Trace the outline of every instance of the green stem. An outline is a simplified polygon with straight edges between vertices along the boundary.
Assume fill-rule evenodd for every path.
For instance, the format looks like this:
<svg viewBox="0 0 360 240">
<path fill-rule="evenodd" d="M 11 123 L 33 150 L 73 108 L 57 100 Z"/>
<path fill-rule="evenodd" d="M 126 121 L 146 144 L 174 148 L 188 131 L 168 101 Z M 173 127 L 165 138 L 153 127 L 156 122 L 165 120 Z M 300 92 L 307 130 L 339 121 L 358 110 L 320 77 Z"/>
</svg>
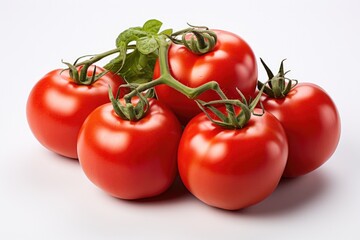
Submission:
<svg viewBox="0 0 360 240">
<path fill-rule="evenodd" d="M 89 67 L 96 62 L 97 62 L 105 57 L 106 57 L 115 53 L 121 52 L 121 48 L 116 48 L 99 54 L 93 55 L 88 55 L 80 57 L 72 64 L 66 62 L 62 62 L 67 65 L 70 73 L 71 78 L 73 79 L 76 84 L 83 85 L 90 85 L 94 82 L 96 81 L 108 72 L 107 70 L 99 74 L 96 74 L 96 67 L 95 65 L 94 70 L 92 76 L 88 77 L 88 76 L 87 72 Z M 81 59 L 86 57 L 90 57 L 90 58 L 81 62 L 77 62 Z M 77 67 L 82 66 L 80 73 Z"/>
<path fill-rule="evenodd" d="M 110 50 L 96 55 L 87 60 L 81 62 L 76 64 L 75 66 L 88 65 L 90 65 L 110 55 L 120 52 L 120 48 L 117 48 Z"/>
<path fill-rule="evenodd" d="M 160 38 L 159 47 L 159 57 L 158 55 L 160 71 L 160 76 L 168 76 L 168 74 L 171 78 L 170 70 L 169 72 L 170 66 L 169 68 L 168 53 L 167 55 L 168 51 L 170 45 L 171 44 L 167 42 L 165 38 Z"/>
<path fill-rule="evenodd" d="M 131 103 L 131 98 L 132 98 L 137 95 L 137 93 L 145 91 L 156 86 L 164 83 L 163 79 L 159 78 L 158 79 L 142 84 L 141 84 L 137 87 L 134 89 L 129 93 L 125 95 L 124 94 L 124 98 L 126 102 L 127 103 Z"/>
</svg>

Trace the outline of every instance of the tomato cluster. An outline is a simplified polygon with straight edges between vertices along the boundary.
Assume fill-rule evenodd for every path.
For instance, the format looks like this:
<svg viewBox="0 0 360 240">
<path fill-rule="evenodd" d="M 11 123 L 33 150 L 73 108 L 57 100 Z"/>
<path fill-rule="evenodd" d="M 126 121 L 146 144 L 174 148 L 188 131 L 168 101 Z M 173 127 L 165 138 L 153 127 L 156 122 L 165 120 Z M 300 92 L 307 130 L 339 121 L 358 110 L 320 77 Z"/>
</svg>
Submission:
<svg viewBox="0 0 360 240">
<path fill-rule="evenodd" d="M 103 73 L 97 80 L 90 84 L 83 85 L 75 83 L 69 74 L 69 70 L 56 70 L 49 73 L 37 83 L 30 93 L 27 105 L 27 117 L 30 128 L 40 143 L 50 150 L 67 157 L 79 159 L 82 168 L 88 178 L 97 186 L 112 196 L 124 199 L 136 199 L 156 196 L 167 190 L 178 173 L 186 187 L 193 195 L 210 206 L 231 210 L 241 209 L 257 203 L 269 196 L 277 186 L 282 177 L 297 177 L 313 171 L 329 159 L 336 149 L 340 135 L 340 119 L 335 104 L 324 90 L 311 83 L 294 84 L 284 76 L 282 64 L 278 75 L 274 76 L 266 66 L 270 81 L 264 85 L 266 89 L 260 87 L 259 97 L 261 104 L 254 108 L 246 123 L 240 127 L 225 127 L 216 123 L 224 120 L 235 121 L 240 119 L 225 118 L 229 110 L 229 105 L 219 103 L 210 108 L 199 107 L 196 102 L 165 84 L 155 85 L 156 97 L 143 100 L 144 96 L 137 92 L 138 97 L 124 98 L 118 94 L 114 101 L 120 105 L 119 109 L 108 99 L 108 87 L 111 86 L 110 96 L 116 95 L 116 91 L 124 82 L 120 76 L 97 67 L 95 72 L 92 65 L 89 69 L 88 75 Z M 185 46 L 171 43 L 167 54 L 169 71 L 173 78 L 188 88 L 194 89 L 211 81 L 217 82 L 222 92 L 230 99 L 239 99 L 246 104 L 255 93 L 257 84 L 257 65 L 253 51 L 243 39 L 232 33 L 220 30 L 214 30 L 217 36 L 217 43 L 212 50 L 201 55 L 195 54 Z M 204 103 L 220 99 L 215 91 L 207 91 L 196 97 Z M 160 78 L 163 72 L 158 61 L 154 69 L 154 81 Z M 235 116 L 240 116 L 244 109 L 238 106 L 230 106 Z M 147 110 L 141 115 L 139 108 Z M 271 90 L 278 94 L 271 95 Z M 287 80 L 289 85 L 284 85 Z"/>
</svg>

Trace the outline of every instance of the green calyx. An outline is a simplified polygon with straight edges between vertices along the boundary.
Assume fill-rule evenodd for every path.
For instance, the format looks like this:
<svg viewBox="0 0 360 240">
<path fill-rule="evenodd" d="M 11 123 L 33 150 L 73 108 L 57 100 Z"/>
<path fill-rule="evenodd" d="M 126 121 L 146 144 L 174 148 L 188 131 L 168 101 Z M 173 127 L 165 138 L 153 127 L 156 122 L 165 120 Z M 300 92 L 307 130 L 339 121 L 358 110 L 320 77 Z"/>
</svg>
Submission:
<svg viewBox="0 0 360 240">
<path fill-rule="evenodd" d="M 266 84 L 262 83 L 263 82 L 258 81 L 258 88 L 263 90 L 265 94 L 273 98 L 284 98 L 291 90 L 293 88 L 297 85 L 298 81 L 294 79 L 290 79 L 285 76 L 289 71 L 284 72 L 284 68 L 283 63 L 286 59 L 282 60 L 280 66 L 278 73 L 275 76 L 270 69 L 260 57 L 261 62 L 265 69 L 267 73 L 269 79 Z"/>
<path fill-rule="evenodd" d="M 212 31 L 210 31 L 208 27 L 202 26 L 195 26 L 188 24 L 190 27 L 180 31 L 174 33 L 169 36 L 170 40 L 174 43 L 183 45 L 195 54 L 200 55 L 207 53 L 213 50 L 217 42 L 217 38 L 216 34 Z"/>
<path fill-rule="evenodd" d="M 96 74 L 96 66 L 94 66 L 93 72 L 91 76 L 88 76 L 87 72 L 88 72 L 89 65 L 84 65 L 80 68 L 78 68 L 77 69 L 76 64 L 71 64 L 66 62 L 62 62 L 68 67 L 67 69 L 63 69 L 62 72 L 68 69 L 70 78 L 73 79 L 74 82 L 79 85 L 90 85 L 94 83 L 96 81 L 103 76 L 109 72 L 107 71 L 105 71 L 99 74 Z"/>
<path fill-rule="evenodd" d="M 259 114 L 254 112 L 255 109 L 260 100 L 260 98 L 263 92 L 264 88 L 261 88 L 258 94 L 253 100 L 247 101 L 244 95 L 236 88 L 242 100 L 236 99 L 224 99 L 206 102 L 200 100 L 196 100 L 196 102 L 200 108 L 205 114 L 211 122 L 222 127 L 229 129 L 240 129 L 245 127 L 248 123 L 252 115 L 261 116 L 265 112 L 260 101 L 260 105 L 263 111 Z M 213 105 L 218 105 L 220 104 L 226 106 L 226 112 L 223 112 Z M 241 110 L 237 114 L 233 107 L 239 107 Z M 209 110 L 218 118 L 216 119 L 212 117 L 207 110 Z"/>
<path fill-rule="evenodd" d="M 62 72 L 66 70 L 70 71 L 69 72 L 69 76 L 73 79 L 76 84 L 83 85 L 90 85 L 96 81 L 109 72 L 108 70 L 102 72 L 98 74 L 96 74 L 96 66 L 94 66 L 94 69 L 92 75 L 90 76 L 87 74 L 89 67 L 98 61 L 112 54 L 119 52 L 119 49 L 116 48 L 97 55 L 88 55 L 82 56 L 75 60 L 76 61 L 72 64 L 62 61 L 63 64 L 67 65 L 68 68 L 63 70 Z M 91 57 L 90 58 L 81 62 L 79 62 L 81 59 L 89 57 Z"/>
<path fill-rule="evenodd" d="M 134 88 L 134 86 L 132 85 L 124 85 L 119 88 L 115 97 L 113 95 L 111 87 L 109 86 L 108 94 L 114 110 L 117 115 L 123 119 L 131 121 L 137 121 L 143 118 L 146 114 L 150 108 L 148 98 L 152 98 L 154 93 L 153 94 L 153 90 L 149 90 L 146 94 L 143 94 L 139 92 L 137 92 L 136 96 L 138 96 L 138 103 L 134 104 L 129 100 L 125 99 L 124 103 L 123 104 L 120 100 L 119 102 L 120 89 L 123 87 L 129 87 Z M 136 87 L 135 90 L 136 92 Z"/>
</svg>

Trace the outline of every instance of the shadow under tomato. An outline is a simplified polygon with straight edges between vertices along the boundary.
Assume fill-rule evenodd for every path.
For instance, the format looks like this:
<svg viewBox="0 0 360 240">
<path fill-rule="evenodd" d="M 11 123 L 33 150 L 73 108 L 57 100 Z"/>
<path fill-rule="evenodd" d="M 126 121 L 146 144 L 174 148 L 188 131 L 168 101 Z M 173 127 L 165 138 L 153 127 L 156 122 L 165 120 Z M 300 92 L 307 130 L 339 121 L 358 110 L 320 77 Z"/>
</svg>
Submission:
<svg viewBox="0 0 360 240">
<path fill-rule="evenodd" d="M 315 172 L 296 178 L 283 178 L 273 193 L 268 197 L 259 203 L 243 209 L 230 211 L 212 207 L 213 210 L 222 215 L 223 214 L 230 216 L 237 217 L 241 216 L 248 217 L 272 217 L 277 215 L 288 214 L 291 212 L 298 211 L 313 203 L 326 194 L 331 182 L 329 176 L 324 171 L 315 171 Z"/>
<path fill-rule="evenodd" d="M 79 161 L 78 158 L 72 158 L 61 155 L 57 153 L 52 152 L 50 153 L 56 156 L 56 159 L 59 159 L 59 161 L 69 162 L 70 164 L 74 163 L 73 164 L 79 165 Z"/>
<path fill-rule="evenodd" d="M 251 207 L 238 211 L 236 212 L 241 212 L 241 214 L 252 216 L 260 216 L 275 215 L 284 213 L 288 213 L 290 211 L 295 211 L 307 206 L 315 201 L 325 194 L 329 186 L 330 182 L 325 172 L 321 171 L 317 171 L 307 175 L 295 178 L 286 178 L 282 179 L 276 189 L 268 198 L 261 202 Z"/>
<path fill-rule="evenodd" d="M 157 196 L 146 198 L 131 200 L 126 200 L 113 197 L 116 199 L 120 201 L 126 201 L 127 203 L 134 204 L 158 203 L 160 203 L 178 201 L 184 198 L 191 196 L 190 194 L 182 182 L 179 176 L 177 176 L 174 181 L 172 185 L 163 193 Z"/>
</svg>

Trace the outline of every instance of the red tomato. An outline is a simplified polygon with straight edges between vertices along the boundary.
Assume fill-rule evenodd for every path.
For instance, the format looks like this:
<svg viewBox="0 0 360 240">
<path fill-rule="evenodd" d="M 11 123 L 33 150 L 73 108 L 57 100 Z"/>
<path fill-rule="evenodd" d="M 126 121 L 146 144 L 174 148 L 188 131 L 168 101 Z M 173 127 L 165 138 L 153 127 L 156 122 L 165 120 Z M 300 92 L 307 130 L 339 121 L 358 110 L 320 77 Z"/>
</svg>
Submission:
<svg viewBox="0 0 360 240">
<path fill-rule="evenodd" d="M 202 201 L 211 206 L 229 210 L 237 210 L 257 203 L 271 194 L 277 186 L 283 172 L 286 162 L 288 151 L 288 147 L 285 132 L 279 121 L 270 113 L 266 113 L 262 116 L 252 116 L 247 125 L 241 129 L 226 129 L 214 124 L 202 113 L 195 117 L 189 122 L 184 131 L 179 145 L 178 156 L 178 162 L 179 172 L 184 184 L 192 194 Z"/>
<path fill-rule="evenodd" d="M 189 87 L 197 87 L 209 81 L 217 81 L 228 98 L 234 98 L 238 99 L 239 95 L 235 88 L 237 88 L 247 97 L 253 95 L 257 82 L 257 69 L 256 60 L 253 52 L 249 45 L 240 37 L 230 32 L 219 30 L 213 30 L 217 35 L 217 43 L 213 51 L 207 53 L 202 55 L 197 55 L 193 53 L 184 46 L 173 44 L 170 46 L 168 54 L 170 71 L 171 75 L 180 82 Z M 196 103 L 180 93 L 165 85 L 160 85 L 155 88 L 158 99 L 166 104 L 177 116 L 184 125 L 193 117 L 201 112 Z M 219 99 L 218 95 L 212 91 L 207 91 L 199 96 L 200 100 L 209 101 Z M 154 79 L 158 78 L 160 75 L 159 61 L 155 64 Z"/>
<path fill-rule="evenodd" d="M 286 167 L 284 173 L 284 177 L 294 177 L 306 174 L 316 169 L 329 159 L 336 149 L 340 136 L 340 118 L 338 112 L 334 103 L 325 91 L 317 85 L 309 83 L 300 83 L 288 93 L 285 98 L 271 98 L 264 95 L 261 100 L 265 110 L 272 113 L 282 124 L 286 133 L 289 145 L 289 154 Z"/>
<path fill-rule="evenodd" d="M 111 103 L 106 104 L 101 106 L 91 113 L 84 123 L 80 131 L 78 141 L 78 148 L 79 160 L 83 170 L 89 179 L 102 190 L 115 197 L 125 199 L 136 199 L 149 197 L 157 195 L 165 191 L 172 183 L 176 175 L 177 169 L 177 150 L 182 130 L 180 124 L 173 113 L 169 110 L 160 102 L 154 99 L 150 101 L 150 109 L 143 118 L 135 122 L 121 119 L 114 111 Z"/>
<path fill-rule="evenodd" d="M 109 102 L 108 93 L 109 84 L 115 92 L 118 89 L 119 85 L 124 83 L 120 77 L 112 73 L 106 74 L 91 85 L 77 85 L 70 77 L 68 71 L 61 73 L 62 69 L 58 69 L 50 72 L 41 79 L 33 88 L 28 98 L 26 110 L 28 123 L 33 133 L 41 144 L 50 150 L 64 156 L 71 158 L 77 158 L 76 145 L 78 132 L 83 122 L 90 112 L 100 105 Z M 97 75 L 105 70 L 97 66 Z M 93 73 L 93 67 L 90 67 L 88 71 L 90 77 Z"/>
</svg>

